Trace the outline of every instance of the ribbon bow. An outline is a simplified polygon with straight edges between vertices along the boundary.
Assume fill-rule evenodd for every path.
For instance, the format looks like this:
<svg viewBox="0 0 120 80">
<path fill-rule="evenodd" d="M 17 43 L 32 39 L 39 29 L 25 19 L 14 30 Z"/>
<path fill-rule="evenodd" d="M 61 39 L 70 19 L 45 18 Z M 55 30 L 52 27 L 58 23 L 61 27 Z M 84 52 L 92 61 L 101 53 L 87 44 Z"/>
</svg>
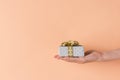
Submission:
<svg viewBox="0 0 120 80">
<path fill-rule="evenodd" d="M 72 40 L 65 42 L 61 43 L 61 46 L 79 46 L 79 42 L 77 41 L 73 41 Z"/>
</svg>

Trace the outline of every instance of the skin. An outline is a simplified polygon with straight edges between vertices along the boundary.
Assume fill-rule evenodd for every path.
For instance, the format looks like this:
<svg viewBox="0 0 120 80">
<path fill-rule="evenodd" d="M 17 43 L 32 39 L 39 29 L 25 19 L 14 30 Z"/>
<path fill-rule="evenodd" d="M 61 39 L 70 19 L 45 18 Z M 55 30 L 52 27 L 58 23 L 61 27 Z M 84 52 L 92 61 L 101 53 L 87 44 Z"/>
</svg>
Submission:
<svg viewBox="0 0 120 80">
<path fill-rule="evenodd" d="M 83 57 L 62 57 L 58 55 L 53 56 L 56 58 L 56 59 L 65 61 L 69 62 L 82 64 L 85 63 L 99 61 L 108 61 L 118 59 L 120 59 L 120 49 L 117 49 L 115 50 L 102 52 L 94 50 L 89 50 L 85 52 L 85 56 Z"/>
</svg>

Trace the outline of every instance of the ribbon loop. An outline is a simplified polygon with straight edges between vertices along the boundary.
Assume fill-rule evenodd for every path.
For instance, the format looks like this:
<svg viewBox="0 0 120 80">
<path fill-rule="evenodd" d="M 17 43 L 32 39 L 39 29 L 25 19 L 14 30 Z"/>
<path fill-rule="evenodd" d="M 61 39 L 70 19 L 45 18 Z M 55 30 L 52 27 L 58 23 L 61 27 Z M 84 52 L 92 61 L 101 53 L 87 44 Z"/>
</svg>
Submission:
<svg viewBox="0 0 120 80">
<path fill-rule="evenodd" d="M 65 42 L 61 43 L 61 46 L 79 46 L 79 42 L 77 41 L 73 41 L 72 40 Z"/>
</svg>

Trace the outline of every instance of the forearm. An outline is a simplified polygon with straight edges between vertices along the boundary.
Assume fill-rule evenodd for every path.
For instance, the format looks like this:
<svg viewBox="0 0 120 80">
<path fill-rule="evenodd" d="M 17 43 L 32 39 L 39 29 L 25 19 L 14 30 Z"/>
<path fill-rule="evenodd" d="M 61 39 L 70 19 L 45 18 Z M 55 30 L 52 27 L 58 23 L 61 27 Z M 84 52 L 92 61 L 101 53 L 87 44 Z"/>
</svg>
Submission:
<svg viewBox="0 0 120 80">
<path fill-rule="evenodd" d="M 120 59 L 120 48 L 115 50 L 109 51 L 107 51 L 102 53 L 102 57 L 101 61 L 105 61 L 110 60 Z"/>
</svg>

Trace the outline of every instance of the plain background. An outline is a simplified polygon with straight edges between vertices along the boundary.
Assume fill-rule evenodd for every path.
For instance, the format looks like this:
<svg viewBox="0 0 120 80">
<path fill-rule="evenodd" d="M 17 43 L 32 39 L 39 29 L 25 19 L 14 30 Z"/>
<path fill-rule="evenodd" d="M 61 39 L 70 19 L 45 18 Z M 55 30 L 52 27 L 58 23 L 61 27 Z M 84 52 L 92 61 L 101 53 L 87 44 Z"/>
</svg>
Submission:
<svg viewBox="0 0 120 80">
<path fill-rule="evenodd" d="M 80 64 L 70 63 L 59 60 L 54 59 L 54 55 L 58 54 L 58 48 L 61 42 L 69 40 L 76 40 L 80 42 L 80 44 L 84 45 L 86 51 L 90 49 L 93 49 L 101 51 L 105 51 L 120 48 L 120 0 L 0 0 L 0 80 L 120 80 L 120 60 L 111 61 L 107 62 L 96 62 L 84 64 Z"/>
</svg>

